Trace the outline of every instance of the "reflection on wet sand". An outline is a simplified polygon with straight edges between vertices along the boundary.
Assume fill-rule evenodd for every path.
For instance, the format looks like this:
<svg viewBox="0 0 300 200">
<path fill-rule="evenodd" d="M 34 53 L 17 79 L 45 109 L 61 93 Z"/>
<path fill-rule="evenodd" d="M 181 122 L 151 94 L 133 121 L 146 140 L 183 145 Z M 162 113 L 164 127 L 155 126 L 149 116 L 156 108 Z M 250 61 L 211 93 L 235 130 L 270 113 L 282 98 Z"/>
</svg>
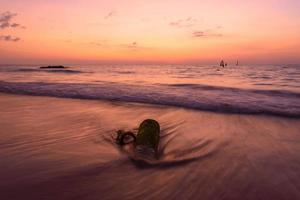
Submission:
<svg viewBox="0 0 300 200">
<path fill-rule="evenodd" d="M 128 104 L 86 100 L 76 100 L 42 97 L 20 96 L 0 94 L 0 124 L 1 128 L 0 157 L 0 199 L 162 199 L 298 199 L 300 195 L 300 161 L 298 153 L 300 149 L 300 139 L 299 134 L 300 126 L 299 119 L 249 115 L 218 114 L 209 112 L 203 112 L 179 108 L 138 104 Z M 161 125 L 161 130 L 158 159 L 154 161 L 132 159 L 129 147 L 125 151 L 115 144 L 111 136 L 117 129 L 132 130 L 142 121 L 148 118 L 157 119 Z"/>
</svg>

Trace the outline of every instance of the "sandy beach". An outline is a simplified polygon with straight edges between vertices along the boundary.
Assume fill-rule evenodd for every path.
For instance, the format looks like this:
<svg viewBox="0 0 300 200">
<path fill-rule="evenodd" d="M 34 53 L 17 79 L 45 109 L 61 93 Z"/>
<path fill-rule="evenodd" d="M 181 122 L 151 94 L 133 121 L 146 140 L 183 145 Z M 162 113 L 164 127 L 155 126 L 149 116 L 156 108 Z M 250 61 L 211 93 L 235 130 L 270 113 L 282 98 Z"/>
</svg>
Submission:
<svg viewBox="0 0 300 200">
<path fill-rule="evenodd" d="M 0 0 L 0 200 L 300 200 L 300 11 L 300 0 L 237 1 L 187 0 L 158 1 L 138 0 L 134 1 L 122 0 L 59 0 L 53 1 L 21 0 Z"/>
<path fill-rule="evenodd" d="M 155 106 L 144 104 L 110 102 L 94 100 L 82 100 L 47 97 L 40 97 L 17 95 L 11 95 L 0 93 L 0 132 L 1 136 L 0 149 L 0 199 L 187 199 L 289 199 L 294 200 L 300 198 L 300 123 L 299 119 L 257 115 L 222 114 L 173 107 Z M 140 165 L 132 161 L 114 144 L 111 136 L 118 129 L 135 129 L 141 121 L 148 118 L 153 118 L 159 121 L 162 129 L 160 144 L 161 156 L 155 165 Z"/>
</svg>

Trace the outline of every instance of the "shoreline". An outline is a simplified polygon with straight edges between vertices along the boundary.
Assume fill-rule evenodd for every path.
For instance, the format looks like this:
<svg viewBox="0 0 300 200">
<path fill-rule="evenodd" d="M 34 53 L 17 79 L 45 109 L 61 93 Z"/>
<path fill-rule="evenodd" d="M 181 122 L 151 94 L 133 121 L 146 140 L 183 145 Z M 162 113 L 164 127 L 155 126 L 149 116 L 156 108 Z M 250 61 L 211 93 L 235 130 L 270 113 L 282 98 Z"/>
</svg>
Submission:
<svg viewBox="0 0 300 200">
<path fill-rule="evenodd" d="M 163 108 L 166 107 L 166 108 L 183 109 L 202 112 L 209 112 L 213 113 L 220 114 L 247 115 L 261 116 L 272 117 L 286 118 L 295 119 L 300 119 L 300 115 L 296 114 L 284 114 L 275 112 L 253 111 L 242 111 L 244 112 L 239 111 L 239 109 L 234 110 L 226 109 L 222 108 L 222 109 L 213 108 L 215 109 L 207 108 L 199 108 L 191 106 L 170 105 L 162 103 L 154 103 L 142 102 L 131 100 L 132 101 L 127 101 L 120 99 L 101 98 L 95 97 L 86 97 L 74 94 L 75 95 L 67 96 L 61 96 L 57 94 L 57 95 L 51 94 L 53 95 L 45 94 L 37 94 L 33 92 L 13 92 L 8 89 L 4 89 L 4 90 L 0 88 L 0 95 L 7 95 L 26 96 L 52 98 L 67 99 L 74 100 L 78 100 L 97 101 L 102 102 L 113 103 L 123 105 L 137 105 Z"/>
<path fill-rule="evenodd" d="M 224 114 L 172 107 L 93 100 L 68 99 L 52 97 L 41 97 L 0 93 L 0 132 L 1 138 L 0 149 L 0 177 L 0 198 L 7 199 L 74 199 L 78 198 L 87 199 L 116 199 L 120 198 L 129 199 L 144 197 L 159 199 L 176 199 L 181 198 L 200 199 L 296 199 L 300 197 L 300 172 L 300 159 L 298 154 L 300 150 L 299 119 L 284 118 L 275 116 Z M 153 118 L 159 121 L 162 130 L 161 135 L 160 148 L 165 149 L 157 163 L 169 163 L 168 165 L 144 166 L 138 166 L 129 159 L 127 155 L 121 152 L 111 139 L 112 133 L 118 129 L 130 130 L 136 128 L 143 119 Z M 187 159 L 194 159 L 190 162 L 179 165 L 175 162 Z"/>
</svg>

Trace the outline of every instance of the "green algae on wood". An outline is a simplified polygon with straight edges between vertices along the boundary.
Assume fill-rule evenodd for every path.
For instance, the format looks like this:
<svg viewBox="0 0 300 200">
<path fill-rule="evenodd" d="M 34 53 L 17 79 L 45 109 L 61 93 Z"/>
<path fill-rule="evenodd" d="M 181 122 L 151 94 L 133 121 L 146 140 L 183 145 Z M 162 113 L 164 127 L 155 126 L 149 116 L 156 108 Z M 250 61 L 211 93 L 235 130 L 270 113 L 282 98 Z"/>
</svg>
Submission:
<svg viewBox="0 0 300 200">
<path fill-rule="evenodd" d="M 160 134 L 160 126 L 158 122 L 152 119 L 146 119 L 140 124 L 137 135 L 136 140 L 136 145 L 139 146 L 147 146 L 152 148 L 156 150 L 157 152 L 159 142 Z"/>
</svg>

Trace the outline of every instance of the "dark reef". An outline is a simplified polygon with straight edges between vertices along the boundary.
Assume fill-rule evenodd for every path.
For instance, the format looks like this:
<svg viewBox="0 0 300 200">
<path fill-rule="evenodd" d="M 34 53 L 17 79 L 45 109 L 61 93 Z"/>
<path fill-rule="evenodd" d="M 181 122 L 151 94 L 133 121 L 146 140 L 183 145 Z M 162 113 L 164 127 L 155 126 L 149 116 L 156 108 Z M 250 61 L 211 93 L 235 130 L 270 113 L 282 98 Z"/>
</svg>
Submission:
<svg viewBox="0 0 300 200">
<path fill-rule="evenodd" d="M 39 68 L 41 69 L 63 69 L 67 68 L 67 67 L 60 65 L 56 65 L 58 66 L 43 66 Z"/>
</svg>

